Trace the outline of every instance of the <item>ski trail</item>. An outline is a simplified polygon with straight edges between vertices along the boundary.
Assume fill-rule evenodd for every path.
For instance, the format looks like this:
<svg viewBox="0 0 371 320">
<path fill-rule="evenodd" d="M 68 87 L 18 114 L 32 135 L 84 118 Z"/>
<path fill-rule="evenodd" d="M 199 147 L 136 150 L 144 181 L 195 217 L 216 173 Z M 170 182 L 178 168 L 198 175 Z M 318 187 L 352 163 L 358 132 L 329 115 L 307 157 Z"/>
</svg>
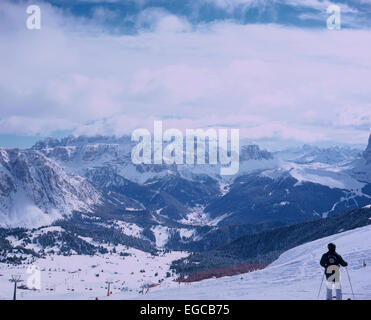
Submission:
<svg viewBox="0 0 371 320">
<path fill-rule="evenodd" d="M 191 300 L 204 299 L 296 299 L 316 300 L 324 270 L 319 264 L 320 257 L 327 251 L 327 245 L 330 241 L 336 244 L 339 252 L 349 264 L 348 269 L 356 299 L 371 299 L 371 225 L 362 228 L 359 228 L 307 243 L 287 251 L 265 269 L 241 275 L 216 279 L 211 279 L 192 284 L 169 287 L 164 291 L 160 286 L 149 293 L 144 299 L 183 299 Z M 349 282 L 345 269 L 341 268 L 341 276 L 344 299 L 353 299 Z M 326 293 L 324 280 L 319 299 L 324 299 Z M 364 261 L 367 267 L 362 266 Z"/>
</svg>

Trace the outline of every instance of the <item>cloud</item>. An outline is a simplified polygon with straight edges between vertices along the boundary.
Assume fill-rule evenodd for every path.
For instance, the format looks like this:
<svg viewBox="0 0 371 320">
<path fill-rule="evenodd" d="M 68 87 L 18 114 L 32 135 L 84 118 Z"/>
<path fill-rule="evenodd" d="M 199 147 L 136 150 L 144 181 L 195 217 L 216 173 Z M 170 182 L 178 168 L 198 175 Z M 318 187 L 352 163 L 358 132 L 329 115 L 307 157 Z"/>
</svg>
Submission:
<svg viewBox="0 0 371 320">
<path fill-rule="evenodd" d="M 78 134 L 123 134 L 139 127 L 151 128 L 155 119 L 166 119 L 165 126 L 183 129 L 214 126 L 240 127 L 242 136 L 257 139 L 271 138 L 290 139 L 308 142 L 327 140 L 358 143 L 367 138 L 371 122 L 367 110 L 371 96 L 369 81 L 371 77 L 371 60 L 370 30 L 344 30 L 335 33 L 326 29 L 307 29 L 291 28 L 275 25 L 243 25 L 230 21 L 192 24 L 183 16 L 177 16 L 162 9 L 146 9 L 133 18 L 138 32 L 131 35 L 105 33 L 95 21 L 71 16 L 47 4 L 42 4 L 42 28 L 39 32 L 25 29 L 25 6 L 1 1 L 0 12 L 5 18 L 0 21 L 0 94 L 1 98 L 0 133 L 27 134 L 49 134 L 56 130 L 71 130 Z"/>
<path fill-rule="evenodd" d="M 136 27 L 139 31 L 145 29 L 160 33 L 171 33 L 186 32 L 191 30 L 191 26 L 187 19 L 182 17 L 176 16 L 161 8 L 148 8 L 141 11 L 138 15 L 134 17 Z"/>
<path fill-rule="evenodd" d="M 314 9 L 319 11 L 323 11 L 325 12 L 328 7 L 332 5 L 338 5 L 341 9 L 343 13 L 355 13 L 359 11 L 353 7 L 352 7 L 345 3 L 337 2 L 339 1 L 319 0 L 303 0 L 299 1 L 295 0 L 276 0 L 278 1 L 285 4 L 292 6 L 301 7 L 305 7 Z"/>
<path fill-rule="evenodd" d="M 356 127 L 362 129 L 367 130 L 371 132 L 371 104 L 366 105 L 358 105 L 345 107 L 338 110 L 334 121 L 334 124 L 341 127 Z"/>
<path fill-rule="evenodd" d="M 253 7 L 262 7 L 266 4 L 267 0 L 201 0 L 200 3 L 210 4 L 222 9 L 226 10 L 231 12 L 237 8 L 244 7 L 244 8 Z"/>
</svg>

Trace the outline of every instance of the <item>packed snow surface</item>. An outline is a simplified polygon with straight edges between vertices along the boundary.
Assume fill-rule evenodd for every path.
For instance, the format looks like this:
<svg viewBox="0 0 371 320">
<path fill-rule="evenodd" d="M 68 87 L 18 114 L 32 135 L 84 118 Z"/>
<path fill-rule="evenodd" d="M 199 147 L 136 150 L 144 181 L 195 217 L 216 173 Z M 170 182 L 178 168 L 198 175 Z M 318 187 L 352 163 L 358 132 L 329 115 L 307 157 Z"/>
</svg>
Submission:
<svg viewBox="0 0 371 320">
<path fill-rule="evenodd" d="M 96 298 L 117 299 L 123 299 L 126 294 L 138 296 L 142 290 L 146 290 L 148 285 L 154 285 L 163 282 L 172 282 L 176 276 L 171 274 L 169 267 L 172 261 L 187 256 L 184 252 L 161 253 L 157 256 L 124 246 L 116 246 L 117 252 L 125 253 L 124 257 L 117 254 L 96 255 L 92 256 L 86 255 L 74 255 L 70 256 L 52 255 L 44 259 L 38 259 L 29 264 L 16 266 L 0 263 L 0 300 L 13 298 L 13 284 L 9 281 L 12 275 L 20 275 L 23 281 L 20 285 L 27 285 L 31 277 L 36 278 L 36 272 L 30 268 L 37 267 L 40 271 L 40 290 L 17 289 L 17 300 L 56 300 L 74 300 L 79 299 L 92 300 Z M 107 298 L 107 281 L 111 282 L 111 296 Z"/>
<path fill-rule="evenodd" d="M 118 248 L 120 252 L 125 251 L 130 255 L 123 257 L 117 255 L 103 256 L 82 256 L 76 255 L 68 257 L 56 256 L 37 260 L 33 263 L 41 269 L 41 290 L 18 290 L 18 299 L 96 299 L 157 299 L 161 300 L 174 299 L 194 300 L 205 299 L 317 299 L 323 273 L 323 269 L 319 265 L 319 261 L 329 242 L 335 243 L 339 252 L 349 264 L 348 270 L 352 283 L 356 299 L 371 299 L 371 225 L 314 241 L 297 247 L 285 252 L 274 262 L 265 269 L 241 275 L 216 279 L 212 279 L 190 284 L 173 282 L 176 276 L 172 275 L 167 278 L 171 261 L 187 255 L 177 251 L 156 257 L 133 249 Z M 0 264 L 0 299 L 10 299 L 12 295 L 12 284 L 8 280 L 12 274 L 19 274 L 27 281 L 27 265 L 15 266 Z M 341 270 L 344 299 L 353 298 L 346 271 L 343 267 Z M 105 281 L 112 281 L 111 290 L 113 294 L 107 298 Z M 324 300 L 325 288 L 323 283 L 320 298 Z M 147 289 L 150 284 L 158 286 Z M 142 287 L 146 288 L 140 293 Z"/>
<path fill-rule="evenodd" d="M 212 279 L 190 284 L 174 284 L 169 288 L 158 287 L 151 290 L 147 295 L 139 297 L 145 299 L 183 299 L 188 300 L 213 299 L 317 299 L 323 273 L 323 269 L 318 265 L 322 254 L 326 251 L 328 242 L 334 242 L 337 246 L 338 251 L 349 264 L 348 269 L 356 299 L 371 299 L 371 226 L 360 228 L 321 239 L 296 247 L 282 254 L 279 258 L 265 269 L 241 275 L 216 279 Z M 345 268 L 341 268 L 341 276 L 344 299 L 352 298 L 351 289 Z M 324 299 L 326 291 L 323 283 L 320 298 Z"/>
</svg>

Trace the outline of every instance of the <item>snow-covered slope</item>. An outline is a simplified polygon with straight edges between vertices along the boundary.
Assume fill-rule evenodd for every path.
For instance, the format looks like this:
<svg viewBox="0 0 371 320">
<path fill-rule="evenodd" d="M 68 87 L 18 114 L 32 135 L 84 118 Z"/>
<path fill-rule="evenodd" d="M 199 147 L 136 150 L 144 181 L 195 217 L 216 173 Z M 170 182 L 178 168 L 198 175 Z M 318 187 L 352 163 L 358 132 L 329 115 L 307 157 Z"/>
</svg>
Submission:
<svg viewBox="0 0 371 320">
<path fill-rule="evenodd" d="M 76 175 L 68 174 L 56 163 L 46 157 L 38 151 L 29 150 L 23 151 L 16 149 L 9 150 L 0 148 L 0 227 L 35 227 L 49 224 L 55 220 L 68 215 L 75 210 L 86 212 L 91 212 L 92 208 L 101 202 L 101 195 L 86 179 Z"/>
<path fill-rule="evenodd" d="M 184 299 L 188 300 L 211 299 L 316 299 L 320 287 L 323 271 L 319 264 L 320 257 L 326 250 L 328 242 L 336 243 L 338 251 L 349 264 L 348 268 L 356 299 L 371 299 L 371 225 L 310 242 L 292 249 L 281 255 L 279 259 L 274 262 L 265 269 L 242 275 L 213 279 L 191 284 L 168 284 L 153 289 L 142 299 Z M 341 270 L 344 299 L 353 298 L 346 271 L 343 267 Z M 323 299 L 325 294 L 324 284 L 319 298 Z M 367 267 L 362 267 L 364 262 Z"/>
<path fill-rule="evenodd" d="M 38 271 L 40 275 L 40 285 L 39 290 L 17 289 L 17 300 L 93 300 L 97 297 L 101 299 L 119 299 L 123 297 L 123 291 L 137 296 L 146 284 L 157 284 L 165 279 L 170 282 L 175 279 L 174 275 L 170 275 L 170 265 L 173 260 L 186 256 L 184 252 L 176 252 L 162 253 L 155 256 L 139 250 L 120 245 L 115 247 L 118 253 L 89 255 L 75 255 L 71 256 L 57 255 L 49 256 L 45 259 L 32 260 L 32 264 L 25 264 L 16 266 L 0 263 L 0 300 L 7 299 L 12 299 L 13 289 L 13 284 L 9 282 L 11 275 L 19 274 L 24 282 L 20 285 L 27 286 L 31 276 L 36 276 Z M 106 281 L 111 281 L 111 296 L 107 298 L 107 286 Z"/>
<path fill-rule="evenodd" d="M 155 255 L 121 245 L 115 245 L 111 243 L 100 244 L 88 237 L 79 237 L 81 241 L 97 246 L 103 246 L 106 252 L 87 255 L 75 254 L 68 256 L 51 254 L 43 258 L 28 257 L 26 263 L 19 265 L 0 263 L 0 299 L 10 299 L 12 291 L 12 285 L 8 280 L 12 274 L 19 274 L 26 283 L 30 275 L 26 270 L 31 266 L 38 267 L 41 272 L 41 290 L 18 290 L 18 299 L 93 299 L 97 298 L 102 299 L 181 299 L 188 300 L 211 299 L 316 299 L 324 270 L 319 265 L 319 259 L 326 250 L 328 242 L 335 242 L 339 252 L 349 264 L 348 270 L 351 278 L 356 299 L 371 299 L 371 244 L 369 240 L 371 236 L 371 225 L 337 234 L 301 245 L 285 252 L 275 261 L 265 269 L 241 275 L 207 280 L 195 283 L 179 283 L 172 281 L 178 277 L 170 270 L 171 262 L 189 255 L 184 252 L 159 252 Z M 57 233 L 64 232 L 61 227 L 48 227 L 35 231 L 32 237 L 44 236 L 51 232 Z M 352 298 L 351 291 L 346 272 L 342 268 L 342 278 L 344 298 Z M 113 283 L 111 289 L 113 293 L 110 297 L 106 296 L 105 282 L 109 280 Z M 40 243 L 31 241 L 29 244 L 30 248 L 39 249 Z M 15 245 L 21 242 L 12 236 L 6 238 Z M 323 284 L 321 295 L 324 299 L 325 288 Z M 52 248 L 58 250 L 59 242 Z"/>
<path fill-rule="evenodd" d="M 266 170 L 262 171 L 261 176 L 264 176 L 276 179 L 288 174 L 298 181 L 297 186 L 305 182 L 308 182 L 328 187 L 332 189 L 338 189 L 347 190 L 355 195 L 363 196 L 362 190 L 367 183 L 358 180 L 347 172 L 343 166 L 330 165 L 318 163 L 306 164 L 301 164 L 301 165 L 294 163 L 288 162 L 286 163 L 282 163 L 280 169 Z"/>
<path fill-rule="evenodd" d="M 293 148 L 273 153 L 281 162 L 280 168 L 277 174 L 283 171 L 289 171 L 290 175 L 300 182 L 309 182 L 316 183 L 333 188 L 345 189 L 361 193 L 360 190 L 364 187 L 365 183 L 358 181 L 354 175 L 349 174 L 349 168 L 353 168 L 354 164 L 362 160 L 362 151 L 357 149 L 353 149 L 349 147 L 338 147 L 320 148 L 315 146 L 305 145 L 300 148 Z M 270 171 L 275 174 L 274 170 Z"/>
<path fill-rule="evenodd" d="M 348 147 L 340 147 L 338 146 L 326 148 L 321 148 L 314 146 L 309 145 L 305 145 L 298 148 L 292 148 L 276 152 L 274 154 L 276 157 L 283 160 L 300 164 L 318 163 L 327 164 L 336 164 L 345 163 L 353 161 L 358 158 L 360 158 L 362 153 L 361 150 Z"/>
</svg>

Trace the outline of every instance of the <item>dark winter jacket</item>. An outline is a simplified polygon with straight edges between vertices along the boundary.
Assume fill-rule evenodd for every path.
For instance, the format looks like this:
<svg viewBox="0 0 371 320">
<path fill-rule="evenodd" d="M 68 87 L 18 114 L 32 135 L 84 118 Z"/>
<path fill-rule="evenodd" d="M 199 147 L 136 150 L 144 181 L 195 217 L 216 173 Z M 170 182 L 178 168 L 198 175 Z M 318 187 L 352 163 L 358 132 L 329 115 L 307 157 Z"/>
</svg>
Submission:
<svg viewBox="0 0 371 320">
<path fill-rule="evenodd" d="M 335 251 L 328 251 L 327 253 L 323 254 L 323 255 L 320 261 L 320 265 L 325 268 L 326 278 L 328 278 L 332 275 L 331 273 L 329 274 L 326 273 L 328 267 L 333 265 L 346 267 L 348 264 L 348 263 L 344 261 L 342 257 Z"/>
</svg>

